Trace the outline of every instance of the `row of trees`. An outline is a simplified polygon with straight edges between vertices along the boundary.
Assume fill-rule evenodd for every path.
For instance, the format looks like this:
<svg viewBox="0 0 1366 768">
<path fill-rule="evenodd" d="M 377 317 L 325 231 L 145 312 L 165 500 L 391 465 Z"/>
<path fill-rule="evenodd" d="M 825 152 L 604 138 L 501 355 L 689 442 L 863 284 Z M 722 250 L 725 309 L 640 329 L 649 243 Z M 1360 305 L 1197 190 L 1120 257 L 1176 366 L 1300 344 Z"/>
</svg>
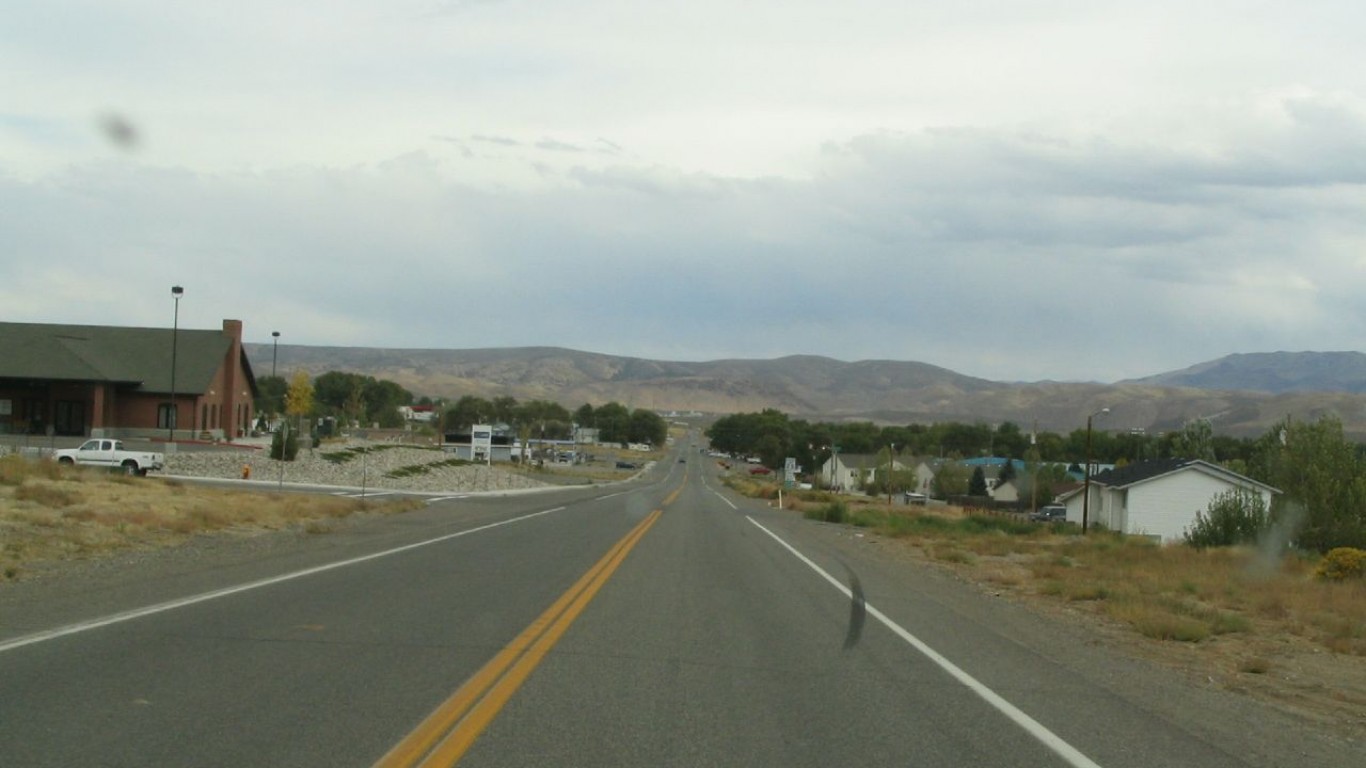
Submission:
<svg viewBox="0 0 1366 768">
<path fill-rule="evenodd" d="M 557 439 L 570 439 L 574 426 L 599 429 L 599 441 L 615 443 L 647 443 L 661 446 L 667 438 L 667 423 L 655 412 L 644 409 L 632 410 L 617 402 L 610 402 L 596 408 L 586 403 L 572 413 L 557 403 L 541 400 L 534 400 L 522 403 L 509 396 L 487 399 L 475 396 L 462 396 L 445 414 L 446 428 L 452 430 L 465 430 L 478 423 L 507 423 L 521 434 Z"/>
<path fill-rule="evenodd" d="M 440 415 L 436 428 L 442 432 L 468 430 L 473 424 L 509 424 L 520 436 L 571 439 L 573 425 L 598 428 L 603 442 L 664 444 L 668 425 L 657 413 L 643 409 L 632 410 L 619 403 L 610 402 L 596 408 L 586 403 L 572 413 L 560 404 L 544 400 L 519 401 L 510 395 L 488 398 L 466 395 L 447 408 L 425 396 L 416 403 L 436 406 Z M 333 417 L 349 423 L 376 424 L 384 428 L 399 428 L 404 422 L 400 407 L 414 404 L 414 395 L 396 382 L 352 373 L 328 372 L 310 380 L 306 373 L 298 372 L 288 383 L 283 377 L 263 376 L 257 382 L 261 394 L 255 405 L 257 412 L 315 418 Z"/>
<path fill-rule="evenodd" d="M 1286 419 L 1258 438 L 1243 439 L 1214 435 L 1209 422 L 1197 419 L 1178 431 L 1162 436 L 1115 434 L 1093 429 L 1091 455 L 1096 462 L 1120 465 L 1133 461 L 1162 458 L 1204 459 L 1281 490 L 1270 509 L 1259 513 L 1236 507 L 1238 516 L 1257 515 L 1256 536 L 1273 530 L 1303 548 L 1321 551 L 1343 546 L 1366 548 L 1366 452 L 1345 436 L 1339 419 L 1326 415 L 1313 423 Z M 924 455 L 963 458 L 987 454 L 1025 460 L 1027 470 L 1017 481 L 1023 496 L 1051 500 L 1053 488 L 1065 481 L 1065 465 L 1084 461 L 1086 449 L 1084 428 L 1065 436 L 1040 431 L 1033 442 L 1017 425 L 1008 422 L 993 429 L 984 425 L 946 424 L 879 427 L 870 423 L 845 424 L 809 423 L 770 409 L 757 413 L 736 414 L 717 420 L 706 433 L 717 450 L 756 456 L 776 470 L 789 455 L 810 472 L 827 460 L 836 445 L 841 453 L 877 453 L 879 465 L 887 465 L 893 456 Z M 985 482 L 954 462 L 945 462 L 936 474 L 932 491 L 939 497 L 984 490 Z M 1201 519 L 1201 525 L 1247 538 L 1248 522 L 1210 518 L 1234 507 L 1226 498 Z M 912 482 L 909 473 L 886 473 L 868 488 L 878 494 L 902 489 Z"/>
<path fill-rule="evenodd" d="M 289 382 L 279 376 L 264 376 L 257 380 L 260 395 L 255 404 L 257 412 L 265 414 L 287 414 L 314 418 L 332 417 L 349 422 L 378 425 L 385 428 L 401 427 L 405 420 L 398 408 L 414 403 L 413 394 L 395 382 L 352 373 L 328 372 L 310 380 L 304 372 L 297 372 Z M 302 405 L 306 389 L 308 405 Z"/>
<path fill-rule="evenodd" d="M 870 454 L 895 446 L 896 454 L 964 458 L 989 455 L 1029 460 L 1031 454 L 1044 463 L 1081 463 L 1086 455 L 1086 430 L 1082 427 L 1064 435 L 1048 431 L 1029 432 L 1010 421 L 995 426 L 949 422 L 927 425 L 879 426 L 870 422 L 834 423 L 791 419 L 780 411 L 770 409 L 755 413 L 734 414 L 717 420 L 707 431 L 713 446 L 724 451 L 759 456 L 767 466 L 777 468 L 785 457 L 796 457 L 803 466 L 812 466 L 828 457 L 833 445 L 842 453 Z M 1170 457 L 1193 458 L 1219 463 L 1246 475 L 1263 450 L 1262 439 L 1215 435 L 1208 421 L 1195 419 L 1180 430 L 1158 436 L 1138 433 L 1115 433 L 1093 428 L 1090 455 L 1096 463 L 1113 464 Z"/>
</svg>

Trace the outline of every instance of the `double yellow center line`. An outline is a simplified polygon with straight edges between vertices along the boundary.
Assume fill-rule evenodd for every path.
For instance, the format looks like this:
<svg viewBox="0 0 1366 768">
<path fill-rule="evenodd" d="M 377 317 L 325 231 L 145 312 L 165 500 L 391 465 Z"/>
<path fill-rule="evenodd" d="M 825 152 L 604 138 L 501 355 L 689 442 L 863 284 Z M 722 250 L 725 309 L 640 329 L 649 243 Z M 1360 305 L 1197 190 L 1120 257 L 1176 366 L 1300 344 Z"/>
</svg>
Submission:
<svg viewBox="0 0 1366 768">
<path fill-rule="evenodd" d="M 657 508 L 613 546 L 601 559 L 516 638 L 440 705 L 415 729 L 375 764 L 375 768 L 430 768 L 452 766 L 460 759 L 576 619 L 663 512 Z M 671 505 L 681 491 L 681 487 L 669 495 L 662 506 Z"/>
</svg>

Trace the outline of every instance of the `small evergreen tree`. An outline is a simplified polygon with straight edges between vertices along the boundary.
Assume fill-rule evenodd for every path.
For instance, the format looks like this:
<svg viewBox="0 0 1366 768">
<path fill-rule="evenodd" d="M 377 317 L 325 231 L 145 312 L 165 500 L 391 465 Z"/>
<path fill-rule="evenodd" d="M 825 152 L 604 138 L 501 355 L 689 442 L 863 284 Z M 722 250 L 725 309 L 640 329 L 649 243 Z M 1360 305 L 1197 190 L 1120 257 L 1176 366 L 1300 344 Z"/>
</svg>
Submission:
<svg viewBox="0 0 1366 768">
<path fill-rule="evenodd" d="M 989 495 L 984 471 L 981 465 L 975 467 L 968 484 L 968 496 L 985 496 Z"/>
<path fill-rule="evenodd" d="M 274 433 L 270 451 L 270 457 L 277 460 L 294 461 L 297 457 L 299 446 L 297 431 L 289 428 L 287 423 Z"/>
<path fill-rule="evenodd" d="M 1008 459 L 1001 467 L 998 477 L 998 485 L 1016 479 L 1017 473 L 1013 460 Z"/>
</svg>

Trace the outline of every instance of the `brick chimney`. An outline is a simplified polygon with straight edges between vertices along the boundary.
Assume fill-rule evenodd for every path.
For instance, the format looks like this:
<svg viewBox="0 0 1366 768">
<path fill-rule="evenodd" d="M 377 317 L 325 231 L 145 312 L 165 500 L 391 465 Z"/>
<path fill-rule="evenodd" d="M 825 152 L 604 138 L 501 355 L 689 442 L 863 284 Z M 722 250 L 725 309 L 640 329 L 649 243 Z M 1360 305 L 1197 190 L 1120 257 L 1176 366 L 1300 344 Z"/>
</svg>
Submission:
<svg viewBox="0 0 1366 768">
<path fill-rule="evenodd" d="M 219 423 L 222 427 L 224 436 L 230 441 L 237 437 L 240 431 L 244 434 L 250 429 L 252 401 L 246 376 L 242 368 L 242 343 L 243 325 L 242 321 L 233 319 L 224 319 L 222 323 L 222 333 L 232 340 L 223 362 L 224 390 Z"/>
</svg>

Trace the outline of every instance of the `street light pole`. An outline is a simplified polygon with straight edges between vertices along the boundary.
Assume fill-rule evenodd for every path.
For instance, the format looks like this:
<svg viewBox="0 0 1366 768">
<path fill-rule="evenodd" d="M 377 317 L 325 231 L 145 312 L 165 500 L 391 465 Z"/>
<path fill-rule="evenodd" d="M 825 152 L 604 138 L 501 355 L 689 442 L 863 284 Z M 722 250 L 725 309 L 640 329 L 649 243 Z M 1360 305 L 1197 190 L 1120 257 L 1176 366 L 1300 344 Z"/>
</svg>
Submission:
<svg viewBox="0 0 1366 768">
<path fill-rule="evenodd" d="M 1087 416 L 1086 439 L 1086 453 L 1084 471 L 1084 490 L 1082 530 L 1083 534 L 1087 534 L 1089 523 L 1089 507 L 1090 489 L 1092 420 L 1094 416 L 1108 414 L 1111 410 L 1107 406 Z"/>
<path fill-rule="evenodd" d="M 887 475 L 885 479 L 886 482 L 887 496 L 889 507 L 893 504 L 893 495 L 892 484 L 894 460 L 895 443 L 889 443 L 888 464 Z"/>
<path fill-rule="evenodd" d="M 178 309 L 179 301 L 184 292 L 183 287 L 176 285 L 170 289 L 174 300 L 173 333 L 172 356 L 170 378 L 170 408 L 168 414 L 168 442 L 174 442 L 174 431 L 178 423 L 178 405 L 176 401 L 176 379 L 177 357 L 178 327 Z"/>
<path fill-rule="evenodd" d="M 276 379 L 276 367 L 278 352 L 278 339 L 281 335 L 279 331 L 272 331 L 273 346 L 272 349 L 272 370 L 271 375 L 272 379 Z M 277 415 L 274 411 L 275 403 L 272 398 L 271 421 Z"/>
</svg>

